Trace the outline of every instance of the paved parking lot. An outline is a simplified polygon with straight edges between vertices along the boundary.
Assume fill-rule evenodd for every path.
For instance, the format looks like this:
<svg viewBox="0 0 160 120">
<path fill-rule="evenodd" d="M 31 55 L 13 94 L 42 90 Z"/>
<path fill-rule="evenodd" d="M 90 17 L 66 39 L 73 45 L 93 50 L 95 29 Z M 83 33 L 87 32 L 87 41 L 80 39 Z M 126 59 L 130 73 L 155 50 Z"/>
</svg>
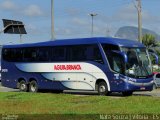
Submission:
<svg viewBox="0 0 160 120">
<path fill-rule="evenodd" d="M 134 92 L 133 95 L 135 96 L 139 95 L 138 96 L 140 95 L 141 96 L 147 96 L 160 97 L 160 89 L 155 89 L 157 90 L 154 90 L 150 92 Z M 73 91 L 69 90 L 71 91 L 66 90 L 65 92 L 64 90 L 64 93 L 78 95 L 78 96 L 81 95 L 97 95 L 97 92 L 93 92 L 83 91 L 84 92 L 80 91 Z M 0 85 L 0 92 L 18 92 L 19 90 L 18 89 L 14 89 L 8 88 L 1 86 L 1 82 Z M 122 95 L 118 93 L 114 93 L 112 94 L 111 95 L 111 96 L 115 96 L 115 97 L 119 96 L 123 96 Z"/>
<path fill-rule="evenodd" d="M 8 88 L 1 86 L 1 82 L 0 85 L 0 92 L 10 92 L 19 91 L 15 89 Z"/>
<path fill-rule="evenodd" d="M 149 96 L 158 97 L 160 97 L 160 89 L 156 89 L 150 92 L 134 92 L 134 95 Z"/>
</svg>

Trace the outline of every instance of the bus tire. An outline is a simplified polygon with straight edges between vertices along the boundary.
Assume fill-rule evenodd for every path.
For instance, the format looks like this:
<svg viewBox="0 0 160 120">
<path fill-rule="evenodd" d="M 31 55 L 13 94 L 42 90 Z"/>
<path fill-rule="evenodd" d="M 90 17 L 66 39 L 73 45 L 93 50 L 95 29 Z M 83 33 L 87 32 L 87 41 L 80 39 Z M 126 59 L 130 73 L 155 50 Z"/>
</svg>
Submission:
<svg viewBox="0 0 160 120">
<path fill-rule="evenodd" d="M 98 94 L 102 96 L 104 96 L 108 95 L 109 92 L 108 91 L 107 84 L 103 81 L 99 83 L 98 86 Z"/>
<path fill-rule="evenodd" d="M 38 85 L 36 81 L 31 81 L 29 84 L 29 92 L 33 92 L 34 93 L 38 92 Z"/>
<path fill-rule="evenodd" d="M 131 91 L 124 91 L 126 92 L 122 92 L 123 96 L 130 96 L 134 93 Z"/>
<path fill-rule="evenodd" d="M 25 81 L 23 80 L 22 79 L 19 83 L 19 90 L 22 92 L 27 92 L 28 91 L 28 87 Z"/>
</svg>

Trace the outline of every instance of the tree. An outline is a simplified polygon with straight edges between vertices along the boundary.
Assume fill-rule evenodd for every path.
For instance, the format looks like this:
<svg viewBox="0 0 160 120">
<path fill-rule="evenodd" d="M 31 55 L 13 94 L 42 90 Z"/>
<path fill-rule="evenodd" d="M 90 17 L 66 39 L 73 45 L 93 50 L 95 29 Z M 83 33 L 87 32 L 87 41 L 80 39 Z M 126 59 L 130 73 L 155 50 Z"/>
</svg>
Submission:
<svg viewBox="0 0 160 120">
<path fill-rule="evenodd" d="M 145 34 L 142 38 L 142 43 L 149 49 L 160 46 L 159 42 L 157 42 L 155 36 L 151 34 Z"/>
<path fill-rule="evenodd" d="M 160 42 L 157 41 L 154 35 L 150 34 L 145 34 L 142 38 L 142 43 L 145 45 L 149 52 L 153 52 L 158 55 L 159 59 L 160 57 L 160 51 L 159 50 Z M 155 64 L 155 56 L 150 55 L 150 58 L 152 62 L 152 64 Z M 158 60 L 159 62 L 160 64 L 160 59 Z"/>
</svg>

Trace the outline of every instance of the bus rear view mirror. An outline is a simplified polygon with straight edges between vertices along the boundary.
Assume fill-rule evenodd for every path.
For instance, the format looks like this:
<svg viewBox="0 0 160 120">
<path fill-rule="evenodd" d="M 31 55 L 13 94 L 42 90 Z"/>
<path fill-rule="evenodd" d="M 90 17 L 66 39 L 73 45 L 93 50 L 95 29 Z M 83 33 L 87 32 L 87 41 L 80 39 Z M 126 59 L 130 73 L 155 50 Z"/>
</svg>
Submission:
<svg viewBox="0 0 160 120">
<path fill-rule="evenodd" d="M 158 61 L 159 61 L 158 55 L 153 52 L 149 52 L 150 58 L 153 65 L 158 65 Z"/>
<path fill-rule="evenodd" d="M 111 51 L 120 55 L 124 58 L 124 62 L 127 63 L 128 62 L 128 58 L 125 52 L 122 52 L 114 50 L 115 51 Z"/>
</svg>

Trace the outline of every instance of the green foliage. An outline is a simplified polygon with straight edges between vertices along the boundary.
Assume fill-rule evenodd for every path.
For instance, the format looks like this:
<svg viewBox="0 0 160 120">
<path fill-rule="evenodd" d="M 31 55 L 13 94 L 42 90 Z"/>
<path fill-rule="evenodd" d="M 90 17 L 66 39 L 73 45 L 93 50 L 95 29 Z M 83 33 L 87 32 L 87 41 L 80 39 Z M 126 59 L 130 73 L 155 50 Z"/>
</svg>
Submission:
<svg viewBox="0 0 160 120">
<path fill-rule="evenodd" d="M 11 92 L 13 93 L 0 93 L 0 114 L 21 114 L 36 115 L 40 114 L 44 115 L 44 114 L 48 115 L 63 114 L 71 114 L 75 115 L 88 114 L 128 114 L 160 114 L 160 98 L 156 97 L 144 96 L 135 96 L 125 97 L 97 96 L 94 95 L 84 96 L 64 94 L 60 94 L 40 93 L 33 94 L 29 93 L 23 93 L 15 92 L 17 93 Z"/>
<path fill-rule="evenodd" d="M 149 51 L 154 51 L 154 53 L 156 53 L 158 55 L 159 59 L 158 63 L 160 64 L 160 51 L 159 46 L 160 48 L 160 42 L 157 41 L 154 35 L 150 34 L 145 34 L 142 38 L 142 42 L 146 47 Z M 153 66 L 155 63 L 155 58 L 152 56 L 150 56 L 150 58 L 152 62 Z"/>
<path fill-rule="evenodd" d="M 142 38 L 142 43 L 149 49 L 153 47 L 156 47 L 160 45 L 160 43 L 157 42 L 154 35 L 150 34 L 145 34 Z"/>
<path fill-rule="evenodd" d="M 153 70 L 153 72 L 160 72 L 160 68 Z"/>
</svg>

